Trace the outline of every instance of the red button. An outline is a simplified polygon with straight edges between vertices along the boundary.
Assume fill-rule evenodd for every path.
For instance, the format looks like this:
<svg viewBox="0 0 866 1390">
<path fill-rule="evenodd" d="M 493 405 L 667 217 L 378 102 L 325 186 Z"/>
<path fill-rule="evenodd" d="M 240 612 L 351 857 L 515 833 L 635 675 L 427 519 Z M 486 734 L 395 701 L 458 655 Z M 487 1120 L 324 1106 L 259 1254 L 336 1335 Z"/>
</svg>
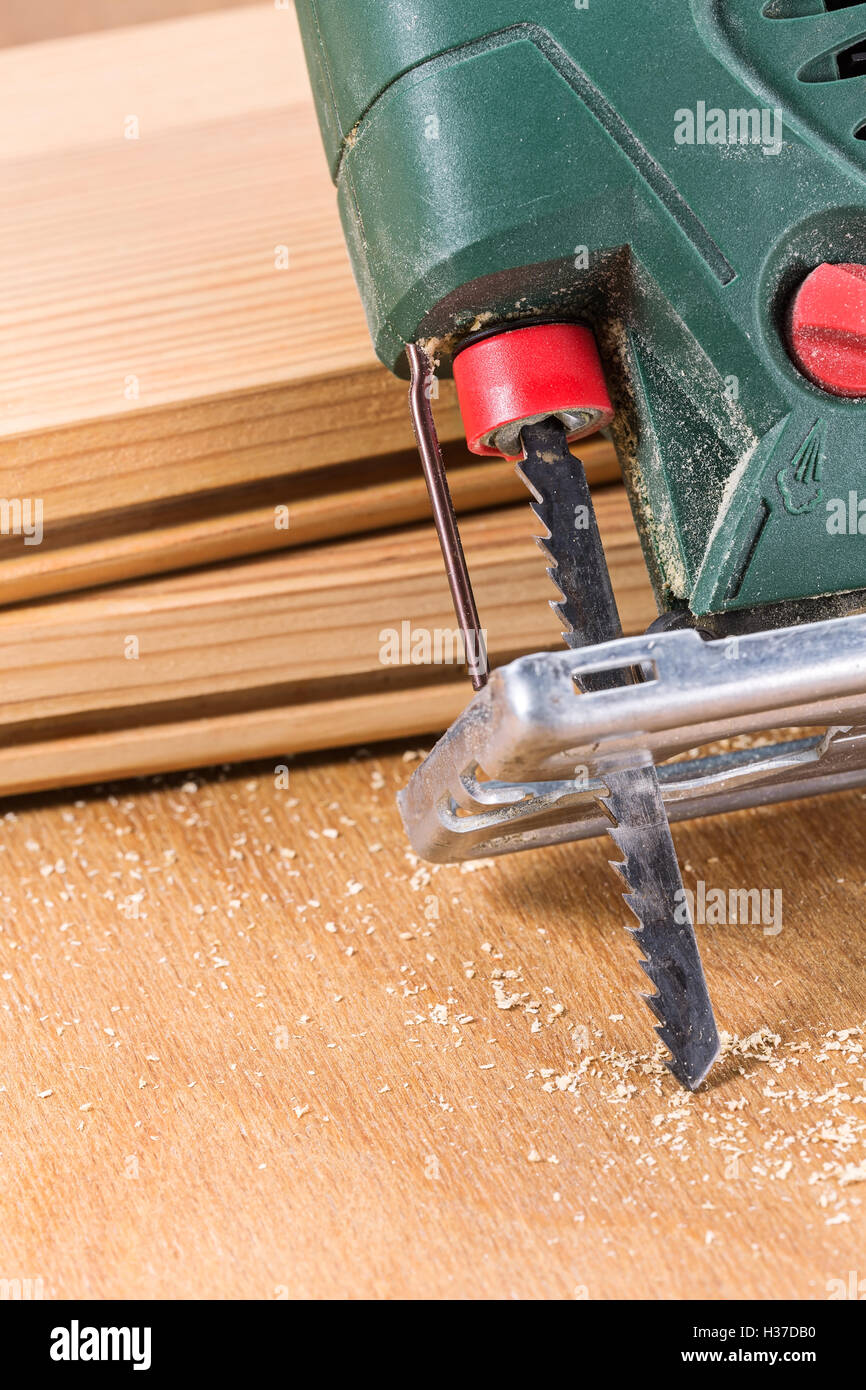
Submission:
<svg viewBox="0 0 866 1390">
<path fill-rule="evenodd" d="M 866 395 L 866 265 L 853 263 L 837 264 L 823 263 L 809 274 L 795 295 L 790 320 L 790 348 L 792 358 L 801 371 L 825 391 L 839 396 L 857 397 Z"/>
</svg>

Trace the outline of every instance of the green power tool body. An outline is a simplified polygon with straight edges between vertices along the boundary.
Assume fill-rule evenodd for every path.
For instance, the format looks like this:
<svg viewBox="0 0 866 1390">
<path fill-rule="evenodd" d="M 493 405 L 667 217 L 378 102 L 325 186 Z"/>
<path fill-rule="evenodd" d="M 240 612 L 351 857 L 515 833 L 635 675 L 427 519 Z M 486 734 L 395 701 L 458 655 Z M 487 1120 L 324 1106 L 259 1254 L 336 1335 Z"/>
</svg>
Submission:
<svg viewBox="0 0 866 1390">
<path fill-rule="evenodd" d="M 400 803 L 413 843 L 431 858 L 466 858 L 609 830 L 618 845 L 670 1066 L 686 1085 L 699 1084 L 718 1050 L 715 1028 L 666 820 L 862 783 L 866 758 L 866 448 L 866 5 L 831 0 L 533 0 L 297 0 L 297 10 L 349 251 L 378 356 L 393 371 L 411 374 L 415 426 L 460 624 L 467 639 L 480 630 L 429 407 L 428 373 L 454 374 L 471 449 L 517 459 L 539 516 L 570 653 L 541 653 L 489 675 L 478 642 L 466 655 L 478 695 L 414 776 Z M 585 479 L 568 444 L 598 426 L 610 426 L 662 617 L 642 642 L 622 637 Z M 725 734 L 785 728 L 809 717 L 825 734 L 750 756 L 701 757 L 671 773 L 670 758 Z"/>
</svg>

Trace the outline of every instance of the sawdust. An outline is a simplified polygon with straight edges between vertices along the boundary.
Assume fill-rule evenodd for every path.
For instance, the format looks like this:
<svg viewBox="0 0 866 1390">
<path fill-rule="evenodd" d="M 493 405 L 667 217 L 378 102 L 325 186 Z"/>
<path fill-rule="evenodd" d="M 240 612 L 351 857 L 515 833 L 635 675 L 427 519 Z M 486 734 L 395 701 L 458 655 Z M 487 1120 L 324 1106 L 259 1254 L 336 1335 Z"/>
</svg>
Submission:
<svg viewBox="0 0 866 1390">
<path fill-rule="evenodd" d="M 447 335 L 422 338 L 418 339 L 418 345 L 436 368 L 444 357 L 450 359 L 457 345 L 466 337 L 480 330 L 493 320 L 494 316 L 491 311 L 482 311 L 475 316 L 470 323 Z"/>
<path fill-rule="evenodd" d="M 575 1112 L 582 1116 L 597 1101 L 619 1107 L 646 1095 L 647 1088 L 663 1102 L 651 1121 L 651 1131 L 631 1136 L 637 1147 L 635 1167 L 651 1173 L 662 1156 L 693 1165 L 703 1154 L 716 1152 L 722 1159 L 725 1182 L 748 1181 L 758 1190 L 768 1182 L 786 1182 L 792 1173 L 816 1191 L 816 1204 L 828 1225 L 847 1222 L 862 1202 L 858 1195 L 850 1199 L 847 1189 L 866 1181 L 866 1160 L 851 1161 L 850 1150 L 866 1143 L 866 1056 L 866 1023 L 841 1030 L 830 1030 L 816 1041 L 788 1041 L 765 1026 L 744 1037 L 724 1033 L 716 1075 L 737 1076 L 748 1084 L 749 1094 L 730 1098 L 730 1085 L 708 1083 L 695 1095 L 671 1086 L 661 1045 L 651 1053 L 591 1049 L 569 1070 L 533 1069 L 527 1076 L 550 1096 L 576 1099 Z M 797 1075 L 805 1059 L 832 1066 L 835 1053 L 851 1074 L 826 1086 L 803 1084 Z"/>
<path fill-rule="evenodd" d="M 790 727 L 766 731 L 734 735 L 675 755 L 665 761 L 671 763 L 686 761 L 698 756 L 705 757 L 722 755 L 727 753 L 770 746 L 779 742 L 795 741 L 826 733 L 825 727 L 809 726 L 791 726 Z"/>
</svg>

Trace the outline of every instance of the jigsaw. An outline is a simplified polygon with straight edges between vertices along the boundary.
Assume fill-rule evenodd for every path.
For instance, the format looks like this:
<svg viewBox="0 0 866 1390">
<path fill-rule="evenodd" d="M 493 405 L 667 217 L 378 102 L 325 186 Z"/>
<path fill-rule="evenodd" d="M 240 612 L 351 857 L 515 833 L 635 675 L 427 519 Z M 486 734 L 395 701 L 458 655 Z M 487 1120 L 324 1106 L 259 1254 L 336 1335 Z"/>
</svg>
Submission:
<svg viewBox="0 0 866 1390">
<path fill-rule="evenodd" d="M 377 354 L 390 370 L 409 377 L 412 418 L 475 695 L 399 796 L 407 833 L 419 854 L 439 862 L 504 853 L 605 833 L 611 835 L 651 993 L 646 996 L 675 1077 L 695 1089 L 718 1056 L 718 1034 L 668 822 L 863 785 L 866 771 L 866 3 L 825 0 L 347 0 L 297 0 L 297 10 L 348 248 Z M 490 672 L 431 408 L 431 373 L 453 376 L 471 451 L 514 460 L 529 490 L 565 643 Z M 623 636 L 577 440 L 601 428 L 613 437 L 660 614 L 645 635 Z"/>
</svg>

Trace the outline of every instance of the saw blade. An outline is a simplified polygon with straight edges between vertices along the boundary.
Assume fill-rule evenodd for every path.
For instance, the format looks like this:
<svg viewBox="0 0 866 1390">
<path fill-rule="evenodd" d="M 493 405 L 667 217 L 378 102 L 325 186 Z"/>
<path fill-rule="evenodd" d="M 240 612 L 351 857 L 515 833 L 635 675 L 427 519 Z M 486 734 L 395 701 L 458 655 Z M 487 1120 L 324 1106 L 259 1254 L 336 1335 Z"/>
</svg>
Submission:
<svg viewBox="0 0 866 1390">
<path fill-rule="evenodd" d="M 547 533 L 534 538 L 550 562 L 547 572 L 562 597 L 549 603 L 564 627 L 562 635 L 569 647 L 597 644 L 623 635 L 584 468 L 568 451 L 565 433 L 558 421 L 550 419 L 522 430 L 524 458 L 516 470 L 530 490 L 532 511 Z"/>
<path fill-rule="evenodd" d="M 655 987 L 655 994 L 642 996 L 660 1023 L 655 1030 L 672 1055 L 666 1064 L 683 1085 L 693 1090 L 703 1081 L 719 1052 L 719 1039 L 688 904 L 654 765 L 650 764 L 602 773 L 608 795 L 599 799 L 613 820 L 608 833 L 622 855 L 621 861 L 610 861 L 627 886 L 624 898 L 639 924 L 633 932 L 645 958 L 639 962 Z"/>
<path fill-rule="evenodd" d="M 639 925 L 633 932 L 645 956 L 641 963 L 657 993 L 643 996 L 659 1022 L 656 1031 L 672 1055 L 666 1064 L 682 1084 L 692 1090 L 701 1083 L 719 1053 L 719 1040 L 693 925 L 654 765 L 650 761 L 603 773 L 608 795 L 599 800 L 611 822 L 609 833 L 624 859 L 611 862 L 627 884 L 624 896 Z M 547 534 L 535 538 L 551 563 L 547 571 L 562 597 L 550 603 L 564 625 L 563 637 L 571 648 L 614 640 L 623 634 L 584 467 L 569 451 L 565 430 L 557 420 L 549 419 L 523 429 L 524 459 L 517 469 L 532 494 L 532 508 Z M 583 678 L 584 690 L 610 689 L 632 682 L 635 673 L 625 669 Z"/>
</svg>

